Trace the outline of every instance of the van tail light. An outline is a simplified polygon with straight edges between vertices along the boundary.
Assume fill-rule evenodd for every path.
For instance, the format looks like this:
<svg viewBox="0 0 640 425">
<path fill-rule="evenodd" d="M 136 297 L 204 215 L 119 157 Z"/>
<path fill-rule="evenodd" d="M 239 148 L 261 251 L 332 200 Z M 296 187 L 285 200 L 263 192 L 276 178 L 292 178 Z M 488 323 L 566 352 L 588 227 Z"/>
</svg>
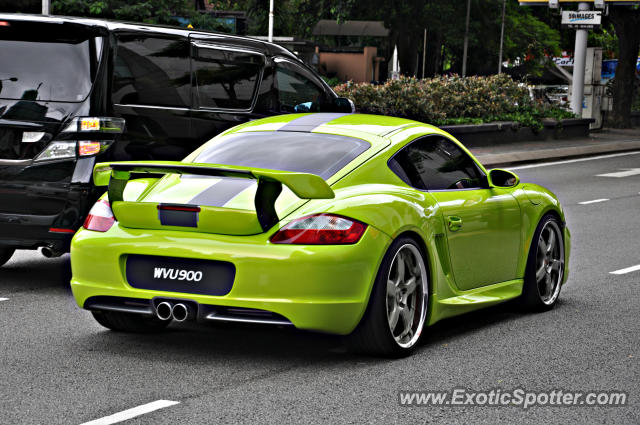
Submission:
<svg viewBox="0 0 640 425">
<path fill-rule="evenodd" d="M 112 227 L 115 222 L 114 216 L 108 201 L 102 199 L 97 201 L 91 209 L 83 225 L 84 229 L 100 232 L 106 232 Z"/>
<path fill-rule="evenodd" d="M 106 133 L 123 134 L 125 127 L 125 121 L 123 118 L 115 117 L 77 117 L 72 120 L 69 123 L 62 131 L 64 133 L 83 133 L 87 132 L 94 133 Z"/>
<path fill-rule="evenodd" d="M 277 232 L 270 239 L 272 243 L 287 244 L 326 245 L 353 244 L 358 242 L 366 230 L 367 225 L 358 221 L 344 217 L 331 214 L 315 214 L 291 221 Z"/>
<path fill-rule="evenodd" d="M 98 154 L 102 150 L 102 145 L 100 141 L 78 141 L 78 152 L 79 156 L 90 156 Z"/>
</svg>

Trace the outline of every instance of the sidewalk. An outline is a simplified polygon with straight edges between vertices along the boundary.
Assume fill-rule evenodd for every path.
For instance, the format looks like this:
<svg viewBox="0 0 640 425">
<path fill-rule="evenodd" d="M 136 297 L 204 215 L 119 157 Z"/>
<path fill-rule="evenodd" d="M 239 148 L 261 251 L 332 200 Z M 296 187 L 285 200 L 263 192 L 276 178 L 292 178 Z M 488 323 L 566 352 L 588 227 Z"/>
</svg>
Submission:
<svg viewBox="0 0 640 425">
<path fill-rule="evenodd" d="M 557 160 L 566 158 L 636 150 L 640 150 L 640 127 L 631 129 L 604 129 L 593 133 L 587 138 L 564 140 L 553 140 L 530 142 L 522 142 L 510 144 L 504 144 L 493 147 L 470 148 L 470 150 L 482 164 L 488 167 L 493 167 L 510 164 L 511 165 L 519 163 Z"/>
</svg>

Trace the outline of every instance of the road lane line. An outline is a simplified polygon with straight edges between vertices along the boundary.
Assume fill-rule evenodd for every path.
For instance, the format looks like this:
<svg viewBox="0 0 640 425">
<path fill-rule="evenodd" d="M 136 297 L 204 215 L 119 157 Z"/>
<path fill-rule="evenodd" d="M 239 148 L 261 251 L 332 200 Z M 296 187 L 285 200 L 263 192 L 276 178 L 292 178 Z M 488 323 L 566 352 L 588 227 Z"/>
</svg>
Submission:
<svg viewBox="0 0 640 425">
<path fill-rule="evenodd" d="M 601 155 L 583 158 L 579 158 L 570 160 L 557 161 L 538 163 L 528 165 L 512 167 L 506 168 L 509 170 L 517 170 L 549 166 L 566 164 L 594 160 L 611 158 L 623 156 L 635 155 L 640 154 L 640 151 L 633 151 L 635 152 L 616 153 L 618 154 Z"/>
<path fill-rule="evenodd" d="M 587 201 L 579 202 L 578 204 L 582 205 L 586 205 L 596 203 L 605 202 L 611 200 L 607 198 L 600 198 L 602 199 L 598 199 Z"/>
<path fill-rule="evenodd" d="M 598 177 L 604 177 L 621 178 L 633 176 L 638 175 L 640 174 L 640 168 L 625 168 L 620 171 L 608 173 L 606 173 L 595 175 Z"/>
<path fill-rule="evenodd" d="M 619 275 L 628 273 L 640 270 L 640 265 L 637 265 L 629 267 L 610 272 L 610 274 L 614 274 Z"/>
<path fill-rule="evenodd" d="M 153 402 L 139 406 L 101 418 L 81 424 L 82 425 L 108 425 L 117 423 L 142 415 L 164 408 L 172 406 L 181 403 L 176 401 L 164 400 L 158 400 Z"/>
</svg>

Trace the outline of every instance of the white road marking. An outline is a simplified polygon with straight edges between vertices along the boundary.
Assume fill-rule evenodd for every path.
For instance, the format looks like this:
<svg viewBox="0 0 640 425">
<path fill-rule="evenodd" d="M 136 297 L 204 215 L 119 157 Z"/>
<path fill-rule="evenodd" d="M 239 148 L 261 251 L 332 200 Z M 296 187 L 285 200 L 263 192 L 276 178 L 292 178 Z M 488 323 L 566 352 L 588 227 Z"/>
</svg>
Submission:
<svg viewBox="0 0 640 425">
<path fill-rule="evenodd" d="M 629 152 L 613 154 L 605 155 L 594 156 L 585 158 L 581 158 L 569 160 L 556 161 L 544 163 L 539 163 L 521 166 L 511 167 L 507 168 L 510 170 L 516 170 L 534 168 L 556 165 L 587 161 L 625 156 L 634 155 L 640 154 L 640 151 L 635 151 L 633 152 Z"/>
<path fill-rule="evenodd" d="M 153 402 L 139 406 L 101 418 L 81 424 L 82 425 L 108 425 L 120 422 L 145 414 L 181 403 L 176 401 L 164 400 L 158 400 Z"/>
<path fill-rule="evenodd" d="M 602 199 L 598 199 L 587 201 L 579 202 L 578 204 L 582 205 L 586 205 L 596 203 L 605 202 L 610 200 L 607 198 L 600 198 Z"/>
<path fill-rule="evenodd" d="M 615 172 L 600 174 L 599 174 L 595 176 L 603 177 L 607 177 L 620 178 L 632 176 L 640 174 L 640 168 L 626 168 L 621 170 L 624 170 L 622 171 Z"/>
<path fill-rule="evenodd" d="M 2 301 L 6 301 L 10 299 L 8 298 L 0 297 L 0 303 Z"/>
<path fill-rule="evenodd" d="M 619 275 L 628 273 L 640 270 L 640 265 L 636 265 L 630 267 L 614 271 L 610 272 L 610 274 L 614 274 Z"/>
</svg>

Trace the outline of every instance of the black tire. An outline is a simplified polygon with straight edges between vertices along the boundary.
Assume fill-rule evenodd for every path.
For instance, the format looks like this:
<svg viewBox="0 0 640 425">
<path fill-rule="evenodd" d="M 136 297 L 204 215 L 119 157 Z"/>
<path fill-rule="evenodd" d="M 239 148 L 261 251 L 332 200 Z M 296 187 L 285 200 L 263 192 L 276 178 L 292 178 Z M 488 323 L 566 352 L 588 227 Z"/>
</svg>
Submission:
<svg viewBox="0 0 640 425">
<path fill-rule="evenodd" d="M 144 316 L 139 314 L 126 313 L 122 312 L 102 311 L 93 311 L 92 313 L 95 320 L 104 327 L 114 331 L 132 333 L 149 333 L 158 332 L 164 330 L 171 321 L 169 320 L 161 320 L 155 317 Z"/>
<path fill-rule="evenodd" d="M 15 252 L 15 249 L 11 248 L 0 248 L 0 267 L 7 263 L 11 258 Z"/>
<path fill-rule="evenodd" d="M 428 306 L 429 285 L 428 268 L 424 251 L 416 241 L 409 237 L 400 237 L 391 244 L 381 263 L 372 291 L 367 309 L 361 321 L 352 334 L 347 337 L 347 344 L 352 351 L 381 357 L 398 358 L 407 356 L 413 352 L 418 343 L 425 325 Z M 391 329 L 391 320 L 388 315 L 388 296 L 387 281 L 391 279 L 392 266 L 397 254 L 408 246 L 414 247 L 410 250 L 418 255 L 422 264 L 422 273 L 421 284 L 417 285 L 413 297 L 416 306 L 420 305 L 420 310 L 416 307 L 411 323 L 417 327 L 408 346 L 402 346 L 394 336 L 395 330 Z M 400 318 L 396 323 L 400 324 Z"/>
<path fill-rule="evenodd" d="M 558 301 L 564 275 L 564 247 L 563 226 L 554 214 L 546 214 L 540 221 L 533 236 L 526 267 L 521 304 L 527 311 L 539 312 L 551 310 Z M 555 235 L 556 242 L 555 253 L 546 256 L 541 252 L 546 250 L 540 246 L 542 233 L 552 231 Z M 544 269 L 545 275 L 550 275 L 552 288 L 545 282 L 541 281 L 537 274 Z M 555 261 L 561 261 L 556 271 L 548 272 L 549 264 L 555 264 Z M 560 258 L 557 260 L 553 259 L 554 255 Z M 547 237 L 543 234 L 543 241 Z"/>
</svg>

